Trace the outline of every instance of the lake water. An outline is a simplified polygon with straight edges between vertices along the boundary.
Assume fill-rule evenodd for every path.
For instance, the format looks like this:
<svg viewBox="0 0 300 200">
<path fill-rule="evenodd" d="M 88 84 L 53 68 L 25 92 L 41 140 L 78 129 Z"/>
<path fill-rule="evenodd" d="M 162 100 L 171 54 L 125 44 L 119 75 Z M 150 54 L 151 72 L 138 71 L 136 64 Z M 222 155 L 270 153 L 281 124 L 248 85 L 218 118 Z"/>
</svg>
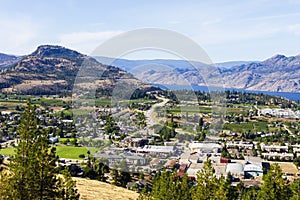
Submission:
<svg viewBox="0 0 300 200">
<path fill-rule="evenodd" d="M 281 92 L 277 92 L 261 91 L 257 91 L 241 89 L 231 88 L 212 87 L 203 86 L 193 85 L 186 85 L 188 86 L 180 85 L 161 85 L 155 84 L 158 86 L 162 88 L 162 89 L 179 90 L 184 89 L 198 91 L 202 91 L 206 92 L 213 91 L 220 91 L 229 90 L 233 91 L 246 92 L 259 94 L 262 93 L 267 95 L 284 97 L 294 101 L 300 101 L 300 93 Z"/>
</svg>

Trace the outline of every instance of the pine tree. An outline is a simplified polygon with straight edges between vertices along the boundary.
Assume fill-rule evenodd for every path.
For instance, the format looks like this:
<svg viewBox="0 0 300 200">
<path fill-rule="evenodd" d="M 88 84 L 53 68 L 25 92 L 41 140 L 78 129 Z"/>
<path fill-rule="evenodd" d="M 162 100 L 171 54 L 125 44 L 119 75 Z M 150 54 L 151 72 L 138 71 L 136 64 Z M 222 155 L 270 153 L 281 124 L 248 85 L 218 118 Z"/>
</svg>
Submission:
<svg viewBox="0 0 300 200">
<path fill-rule="evenodd" d="M 294 181 L 289 187 L 291 191 L 291 198 L 289 199 L 294 200 L 299 200 L 300 198 L 300 179 L 298 179 Z"/>
<path fill-rule="evenodd" d="M 70 173 L 67 169 L 66 169 L 62 171 L 63 177 L 64 178 L 59 178 L 59 184 L 58 199 L 65 200 L 75 200 L 79 199 L 79 195 L 77 192 L 76 186 L 76 182 L 72 180 L 72 177 Z"/>
<path fill-rule="evenodd" d="M 155 176 L 153 182 L 152 190 L 149 195 L 146 191 L 142 192 L 139 198 L 140 199 L 152 199 L 171 200 L 189 200 L 192 198 L 191 197 L 188 178 L 185 174 L 182 178 L 178 176 L 176 171 L 172 172 L 168 171 L 164 171 L 162 172 L 158 172 Z"/>
<path fill-rule="evenodd" d="M 230 199 L 234 199 L 236 195 L 232 193 L 233 191 L 231 185 L 231 181 L 223 176 L 219 177 L 219 178 L 215 176 L 215 172 L 213 167 L 212 166 L 211 160 L 207 160 L 204 164 L 203 168 L 197 175 L 197 184 L 192 193 L 193 197 L 193 199 L 202 200 L 209 200 L 220 199 L 225 200 Z"/>
<path fill-rule="evenodd" d="M 282 177 L 282 172 L 278 164 L 274 164 L 276 165 L 271 165 L 271 167 L 267 174 L 263 177 L 264 182 L 258 194 L 257 199 L 262 200 L 282 200 L 289 199 L 290 193 L 289 189 L 286 184 L 287 184 L 285 180 Z"/>
<path fill-rule="evenodd" d="M 60 196 L 60 180 L 57 176 L 56 171 L 56 163 L 57 158 L 55 154 L 55 148 L 52 148 L 49 152 L 48 136 L 47 132 L 37 123 L 37 119 L 35 115 L 35 109 L 29 102 L 27 107 L 21 117 L 21 121 L 17 131 L 20 137 L 15 157 L 11 161 L 9 165 L 9 171 L 4 172 L 2 175 L 0 196 L 4 199 L 14 200 L 15 199 L 26 200 L 30 199 L 34 200 L 43 199 L 54 199 Z M 77 197 L 72 199 L 78 199 Z"/>
</svg>

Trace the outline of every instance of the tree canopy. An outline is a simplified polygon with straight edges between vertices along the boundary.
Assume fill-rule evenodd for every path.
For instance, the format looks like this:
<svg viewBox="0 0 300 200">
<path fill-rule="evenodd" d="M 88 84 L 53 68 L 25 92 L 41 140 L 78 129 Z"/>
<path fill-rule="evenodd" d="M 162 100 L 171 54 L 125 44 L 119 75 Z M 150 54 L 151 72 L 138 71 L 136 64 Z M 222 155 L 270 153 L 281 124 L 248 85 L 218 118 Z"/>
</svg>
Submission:
<svg viewBox="0 0 300 200">
<path fill-rule="evenodd" d="M 48 133 L 42 128 L 38 122 L 34 105 L 33 107 L 29 101 L 28 104 L 21 116 L 21 121 L 18 127 L 17 132 L 20 137 L 16 150 L 16 154 L 9 163 L 9 168 L 1 173 L 0 188 L 1 186 L 0 197 L 3 199 L 10 199 L 8 200 L 17 199 L 23 200 L 33 199 L 31 200 L 40 199 L 79 199 L 79 195 L 75 187 L 75 182 L 71 179 L 68 171 L 65 171 L 62 178 L 57 175 L 58 170 L 56 166 L 57 157 L 55 147 L 49 150 L 48 137 Z"/>
</svg>

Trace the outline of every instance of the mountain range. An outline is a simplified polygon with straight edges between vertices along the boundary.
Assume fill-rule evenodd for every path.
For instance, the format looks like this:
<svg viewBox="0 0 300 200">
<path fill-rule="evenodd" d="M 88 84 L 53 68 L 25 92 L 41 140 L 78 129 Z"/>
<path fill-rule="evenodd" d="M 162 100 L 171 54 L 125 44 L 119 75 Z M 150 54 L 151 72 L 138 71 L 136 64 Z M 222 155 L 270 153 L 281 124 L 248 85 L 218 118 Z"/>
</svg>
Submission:
<svg viewBox="0 0 300 200">
<path fill-rule="evenodd" d="M 227 87 L 247 89 L 248 90 L 268 91 L 281 92 L 300 92 L 300 55 L 295 56 L 287 57 L 283 55 L 276 55 L 261 62 L 245 64 L 227 69 L 221 70 L 222 75 L 225 83 Z"/>
<path fill-rule="evenodd" d="M 164 85 L 209 85 L 218 87 L 235 88 L 249 90 L 283 92 L 300 92 L 300 55 L 296 56 L 287 57 L 283 55 L 276 55 L 263 61 L 241 61 L 222 63 L 218 63 L 213 66 L 199 62 L 191 61 L 191 62 L 180 60 L 132 60 L 118 59 L 114 60 L 109 58 L 101 57 L 97 57 L 95 58 L 101 62 L 112 62 L 113 65 L 123 68 L 131 72 L 135 77 L 148 83 Z"/>
<path fill-rule="evenodd" d="M 83 64 L 87 66 L 91 72 L 88 76 L 98 76 L 97 85 L 104 90 L 112 90 L 120 79 L 126 79 L 129 85 L 139 85 L 148 90 L 149 88 L 156 89 L 149 84 L 172 85 L 207 85 L 221 87 L 263 91 L 286 92 L 300 92 L 300 55 L 296 56 L 287 57 L 283 55 L 276 55 L 263 61 L 238 61 L 223 63 L 218 63 L 213 66 L 194 61 L 160 59 L 152 60 L 137 60 L 115 59 L 103 57 L 90 57 L 73 50 L 68 49 L 60 46 L 43 45 L 38 47 L 36 51 L 28 55 L 22 56 L 16 56 L 0 54 L 0 89 L 11 92 L 11 91 L 29 94 L 52 94 L 63 93 L 71 90 L 76 79 L 80 80 L 77 75 L 80 68 Z M 92 84 L 82 83 L 80 86 L 86 89 L 92 87 Z"/>
<path fill-rule="evenodd" d="M 101 63 L 107 65 L 112 65 L 120 68 L 126 71 L 134 71 L 135 69 L 145 65 L 145 66 L 150 65 L 159 65 L 174 69 L 178 68 L 179 69 L 191 69 L 197 67 L 205 66 L 205 64 L 201 62 L 197 61 L 178 60 L 166 59 L 141 60 L 132 60 L 116 58 L 112 58 L 101 56 L 95 56 L 94 58 Z M 227 61 L 229 62 L 216 63 L 214 64 L 216 67 L 224 69 L 245 64 L 257 62 L 255 61 Z"/>
</svg>

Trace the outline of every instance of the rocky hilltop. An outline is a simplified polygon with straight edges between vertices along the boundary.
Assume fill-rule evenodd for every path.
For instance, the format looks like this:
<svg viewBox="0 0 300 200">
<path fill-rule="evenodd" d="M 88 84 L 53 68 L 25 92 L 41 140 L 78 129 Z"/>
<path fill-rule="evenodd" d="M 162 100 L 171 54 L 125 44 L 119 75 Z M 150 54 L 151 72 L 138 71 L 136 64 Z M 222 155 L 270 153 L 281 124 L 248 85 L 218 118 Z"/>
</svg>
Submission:
<svg viewBox="0 0 300 200">
<path fill-rule="evenodd" d="M 102 65 L 93 58 L 82 54 L 76 51 L 59 46 L 43 45 L 38 47 L 36 51 L 29 55 L 23 57 L 0 71 L 0 89 L 5 92 L 16 92 L 26 94 L 53 94 L 70 93 L 77 77 L 78 72 L 83 66 L 90 70 L 90 73 L 86 76 L 95 76 L 99 75 L 97 78 L 97 84 L 89 83 L 89 87 L 97 87 L 97 91 L 101 91 L 105 90 L 108 95 L 110 92 L 117 83 L 119 79 L 126 79 L 129 84 L 139 84 L 143 86 L 143 88 L 151 89 L 152 86 L 143 83 L 135 78 L 130 74 L 116 67 Z M 85 83 L 82 81 L 80 87 L 86 87 Z M 11 61 L 16 58 L 7 59 Z"/>
</svg>

